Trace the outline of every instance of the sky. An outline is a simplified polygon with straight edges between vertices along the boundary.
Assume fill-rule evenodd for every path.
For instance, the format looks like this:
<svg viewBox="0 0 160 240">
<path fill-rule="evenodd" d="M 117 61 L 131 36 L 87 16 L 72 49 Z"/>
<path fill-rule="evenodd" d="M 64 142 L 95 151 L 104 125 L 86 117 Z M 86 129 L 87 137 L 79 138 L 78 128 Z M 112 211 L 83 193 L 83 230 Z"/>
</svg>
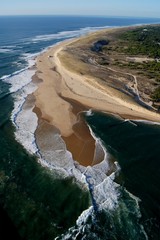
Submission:
<svg viewBox="0 0 160 240">
<path fill-rule="evenodd" d="M 0 0 L 0 15 L 85 15 L 108 16 L 122 16 L 143 17 L 160 17 L 160 0 L 102 0 Z"/>
</svg>

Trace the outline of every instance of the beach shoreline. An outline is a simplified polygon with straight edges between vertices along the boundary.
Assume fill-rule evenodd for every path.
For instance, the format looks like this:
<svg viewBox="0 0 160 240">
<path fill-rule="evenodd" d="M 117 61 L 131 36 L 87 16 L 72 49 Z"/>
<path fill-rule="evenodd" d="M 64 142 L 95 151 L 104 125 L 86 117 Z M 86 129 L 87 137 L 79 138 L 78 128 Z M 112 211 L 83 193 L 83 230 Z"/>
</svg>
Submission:
<svg viewBox="0 0 160 240">
<path fill-rule="evenodd" d="M 87 38 L 92 39 L 95 35 L 99 36 L 105 32 L 116 31 L 115 27 L 114 29 L 101 30 L 95 33 L 92 33 L 87 36 L 62 42 L 50 48 L 45 52 L 38 56 L 36 62 L 36 73 L 33 80 L 38 82 L 38 88 L 33 94 L 35 98 L 35 106 L 33 111 L 37 114 L 39 121 L 44 121 L 58 131 L 66 145 L 67 150 L 71 152 L 74 160 L 84 166 L 91 166 L 96 164 L 103 160 L 104 152 L 100 155 L 100 159 L 95 159 L 96 143 L 85 121 L 81 115 L 82 112 L 91 110 L 103 112 L 119 116 L 124 119 L 137 120 L 146 120 L 154 122 L 160 122 L 160 115 L 141 106 L 130 97 L 121 92 L 110 87 L 106 87 L 102 85 L 91 76 L 80 74 L 82 73 L 65 66 L 66 57 L 68 62 L 73 60 L 77 65 L 76 59 L 70 59 L 70 57 L 66 52 L 66 48 L 74 43 L 82 44 Z"/>
</svg>

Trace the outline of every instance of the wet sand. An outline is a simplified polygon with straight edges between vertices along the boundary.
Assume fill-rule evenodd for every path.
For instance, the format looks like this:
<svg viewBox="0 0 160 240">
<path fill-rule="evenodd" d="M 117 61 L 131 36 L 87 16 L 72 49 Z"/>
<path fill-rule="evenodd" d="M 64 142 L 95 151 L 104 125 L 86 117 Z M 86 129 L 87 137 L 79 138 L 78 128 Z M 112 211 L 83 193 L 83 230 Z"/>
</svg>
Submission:
<svg viewBox="0 0 160 240">
<path fill-rule="evenodd" d="M 66 144 L 67 149 L 72 153 L 74 159 L 82 165 L 86 166 L 95 164 L 103 160 L 104 156 L 104 152 L 95 157 L 96 147 L 95 140 L 91 134 L 89 129 L 81 113 L 90 109 L 101 111 L 118 115 L 125 119 L 139 119 L 160 122 L 160 115 L 154 112 L 152 112 L 138 105 L 133 99 L 121 92 L 110 87 L 105 87 L 98 82 L 94 80 L 94 78 L 90 76 L 83 76 L 80 72 L 76 72 L 72 69 L 66 68 L 63 59 L 70 61 L 74 61 L 65 51 L 66 47 L 75 41 L 79 41 L 80 44 L 82 40 L 72 40 L 63 42 L 49 49 L 44 53 L 37 57 L 37 64 L 36 62 L 37 71 L 34 77 L 34 81 L 38 83 L 38 89 L 34 92 L 35 102 L 35 106 L 34 111 L 37 115 L 39 119 L 39 124 L 42 124 L 42 121 L 46 122 L 45 126 L 39 128 L 44 130 L 42 131 L 37 131 L 36 135 L 43 139 L 43 135 L 53 126 L 53 133 L 59 130 L 59 132 Z M 41 142 L 41 147 L 44 147 Z"/>
</svg>

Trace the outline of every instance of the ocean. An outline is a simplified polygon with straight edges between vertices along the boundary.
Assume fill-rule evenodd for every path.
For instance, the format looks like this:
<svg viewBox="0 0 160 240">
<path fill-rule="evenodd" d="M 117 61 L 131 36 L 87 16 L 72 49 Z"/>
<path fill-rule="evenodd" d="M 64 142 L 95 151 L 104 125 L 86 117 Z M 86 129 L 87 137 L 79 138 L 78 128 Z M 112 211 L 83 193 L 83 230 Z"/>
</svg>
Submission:
<svg viewBox="0 0 160 240">
<path fill-rule="evenodd" d="M 105 17 L 34 16 L 0 16 L 0 23 L 0 235 L 0 239 L 6 239 L 10 232 L 16 239 L 37 240 L 48 239 L 119 240 L 139 240 L 143 239 L 160 240 L 160 129 L 160 125 L 155 123 L 139 121 L 125 121 L 119 117 L 98 112 L 83 112 L 85 119 L 95 137 L 105 150 L 105 158 L 103 162 L 93 167 L 85 168 L 81 166 L 71 168 L 73 161 L 67 151 L 63 157 L 72 163 L 66 167 L 50 165 L 40 154 L 35 140 L 35 132 L 37 124 L 37 118 L 32 112 L 32 108 L 24 110 L 25 100 L 28 95 L 33 93 L 37 86 L 31 81 L 35 71 L 34 66 L 36 56 L 60 41 L 81 36 L 100 29 L 106 28 L 145 24 L 160 23 L 160 19 L 140 18 Z M 116 161 L 117 166 L 116 170 L 110 174 L 106 174 L 108 159 Z"/>
</svg>

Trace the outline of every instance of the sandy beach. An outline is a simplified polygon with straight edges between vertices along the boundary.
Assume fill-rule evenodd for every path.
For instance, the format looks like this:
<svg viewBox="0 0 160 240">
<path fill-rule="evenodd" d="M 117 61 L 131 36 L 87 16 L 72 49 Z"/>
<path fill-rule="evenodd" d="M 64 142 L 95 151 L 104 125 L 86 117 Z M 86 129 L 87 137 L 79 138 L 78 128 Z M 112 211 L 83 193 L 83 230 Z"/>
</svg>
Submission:
<svg viewBox="0 0 160 240">
<path fill-rule="evenodd" d="M 69 64 L 70 61 L 76 65 L 79 64 L 76 60 L 67 55 L 66 48 L 76 42 L 81 45 L 85 41 L 85 37 L 82 37 L 82 39 L 65 41 L 48 49 L 47 51 L 37 57 L 36 66 L 37 70 L 34 79 L 35 82 L 37 78 L 38 88 L 34 93 L 35 101 L 35 106 L 34 111 L 37 115 L 39 119 L 39 124 L 43 125 L 42 122 L 45 122 L 45 129 L 43 126 L 43 131 L 39 131 L 37 134 L 42 137 L 52 126 L 55 132 L 59 132 L 65 142 L 67 148 L 72 154 L 74 159 L 82 165 L 86 166 L 95 164 L 103 160 L 104 155 L 103 150 L 98 159 L 95 155 L 95 151 L 96 147 L 95 140 L 91 134 L 88 126 L 80 113 L 84 111 L 88 111 L 90 109 L 118 115 L 125 119 L 136 119 L 147 120 L 155 122 L 160 122 L 160 116 L 157 112 L 150 111 L 136 103 L 134 99 L 122 92 L 110 87 L 105 86 L 93 76 L 83 75 L 81 72 L 74 69 L 68 65 L 66 67 L 66 58 Z M 96 34 L 101 34 L 99 33 L 93 33 L 87 37 L 90 38 Z M 104 30 L 108 32 L 113 30 Z M 81 64 L 81 68 L 83 68 L 83 64 Z"/>
</svg>

